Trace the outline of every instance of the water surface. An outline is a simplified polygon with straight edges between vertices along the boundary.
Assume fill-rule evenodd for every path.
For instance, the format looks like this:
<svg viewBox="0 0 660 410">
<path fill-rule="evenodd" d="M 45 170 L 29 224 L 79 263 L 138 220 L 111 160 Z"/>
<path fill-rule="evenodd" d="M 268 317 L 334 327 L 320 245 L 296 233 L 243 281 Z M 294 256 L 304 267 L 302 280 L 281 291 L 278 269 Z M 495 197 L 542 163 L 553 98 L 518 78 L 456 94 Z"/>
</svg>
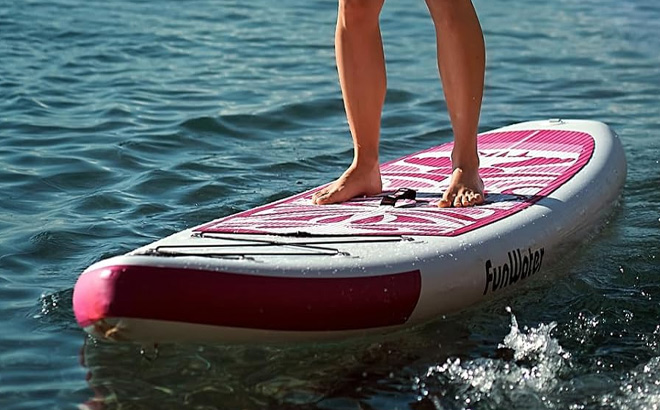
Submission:
<svg viewBox="0 0 660 410">
<path fill-rule="evenodd" d="M 270 346 L 170 345 L 140 353 L 140 347 L 97 343 L 77 328 L 71 306 L 72 288 L 80 271 L 95 261 L 125 252 L 179 230 L 321 184 L 340 173 L 352 157 L 333 56 L 335 1 L 136 1 L 0 1 L 0 312 L 0 409 L 73 408 L 116 409 L 531 409 L 639 409 L 660 407 L 660 262 L 660 153 L 657 136 L 660 119 L 660 3 L 654 0 L 475 1 L 485 32 L 488 49 L 487 86 L 481 122 L 482 131 L 520 121 L 560 117 L 607 121 L 621 136 L 629 161 L 628 180 L 620 203 L 605 225 L 551 270 L 555 274 L 522 292 L 381 340 L 356 340 L 330 345 Z M 436 66 L 433 28 L 422 1 L 387 0 L 381 19 L 389 76 L 381 152 L 384 161 L 452 139 Z"/>
</svg>

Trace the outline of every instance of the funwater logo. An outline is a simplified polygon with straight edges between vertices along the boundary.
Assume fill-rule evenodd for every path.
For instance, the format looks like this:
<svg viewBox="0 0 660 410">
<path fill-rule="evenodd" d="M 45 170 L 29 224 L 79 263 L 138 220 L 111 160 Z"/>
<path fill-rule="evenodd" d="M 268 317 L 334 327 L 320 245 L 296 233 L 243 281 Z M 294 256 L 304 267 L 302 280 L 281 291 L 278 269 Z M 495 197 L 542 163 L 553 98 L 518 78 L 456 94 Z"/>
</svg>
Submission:
<svg viewBox="0 0 660 410">
<path fill-rule="evenodd" d="M 483 294 L 486 295 L 489 291 L 494 292 L 527 278 L 539 272 L 542 265 L 544 253 L 544 248 L 540 248 L 535 251 L 530 248 L 526 251 L 522 251 L 518 249 L 508 252 L 508 262 L 495 267 L 490 259 L 486 261 L 485 266 L 486 285 Z"/>
</svg>

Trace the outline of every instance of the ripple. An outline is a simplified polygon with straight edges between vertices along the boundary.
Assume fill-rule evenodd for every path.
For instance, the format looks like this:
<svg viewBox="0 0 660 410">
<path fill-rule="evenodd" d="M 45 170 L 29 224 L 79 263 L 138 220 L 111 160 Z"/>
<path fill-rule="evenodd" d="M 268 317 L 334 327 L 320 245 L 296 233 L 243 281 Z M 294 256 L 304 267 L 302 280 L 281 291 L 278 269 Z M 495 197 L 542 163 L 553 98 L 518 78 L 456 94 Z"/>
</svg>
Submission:
<svg viewBox="0 0 660 410">
<path fill-rule="evenodd" d="M 271 133 L 293 129 L 295 128 L 295 122 L 280 116 L 271 116 L 260 114 L 262 115 L 225 115 L 218 118 L 206 117 L 197 118 L 185 121 L 182 125 L 186 129 L 200 133 L 209 133 L 238 138 L 263 138 L 264 133 Z"/>
</svg>

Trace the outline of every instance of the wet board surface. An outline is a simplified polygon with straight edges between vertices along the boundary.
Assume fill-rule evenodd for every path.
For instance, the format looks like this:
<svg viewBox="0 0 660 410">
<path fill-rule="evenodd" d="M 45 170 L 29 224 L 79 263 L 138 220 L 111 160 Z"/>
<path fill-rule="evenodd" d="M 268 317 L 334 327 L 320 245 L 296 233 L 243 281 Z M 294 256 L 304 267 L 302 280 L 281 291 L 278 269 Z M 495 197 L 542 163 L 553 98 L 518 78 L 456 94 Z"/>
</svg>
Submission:
<svg viewBox="0 0 660 410">
<path fill-rule="evenodd" d="M 314 235 L 411 235 L 456 236 L 496 221 L 523 210 L 552 192 L 576 174 L 587 162 L 593 153 L 594 143 L 593 137 L 584 132 L 556 130 L 523 130 L 487 133 L 479 136 L 480 170 L 487 191 L 486 204 L 477 207 L 440 209 L 437 205 L 448 185 L 452 170 L 450 156 L 453 143 L 448 143 L 386 163 L 381 168 L 384 192 L 393 192 L 400 188 L 414 189 L 418 193 L 415 201 L 403 201 L 395 206 L 380 206 L 381 196 L 358 198 L 340 204 L 320 206 L 311 203 L 312 195 L 318 188 L 280 201 L 223 218 L 202 226 L 196 231 L 204 233 L 284 234 L 296 232 Z"/>
</svg>

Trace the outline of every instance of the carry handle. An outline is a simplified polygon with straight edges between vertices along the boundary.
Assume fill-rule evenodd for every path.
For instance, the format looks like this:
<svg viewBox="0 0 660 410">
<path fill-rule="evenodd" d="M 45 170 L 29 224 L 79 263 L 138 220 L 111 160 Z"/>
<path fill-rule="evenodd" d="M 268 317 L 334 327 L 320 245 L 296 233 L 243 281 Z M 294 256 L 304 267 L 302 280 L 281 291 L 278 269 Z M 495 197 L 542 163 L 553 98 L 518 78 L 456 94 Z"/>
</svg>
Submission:
<svg viewBox="0 0 660 410">
<path fill-rule="evenodd" d="M 404 199 L 415 200 L 417 191 L 413 189 L 405 188 L 398 188 L 394 193 L 383 196 L 380 203 L 381 206 L 395 206 L 396 202 L 400 199 Z"/>
</svg>

